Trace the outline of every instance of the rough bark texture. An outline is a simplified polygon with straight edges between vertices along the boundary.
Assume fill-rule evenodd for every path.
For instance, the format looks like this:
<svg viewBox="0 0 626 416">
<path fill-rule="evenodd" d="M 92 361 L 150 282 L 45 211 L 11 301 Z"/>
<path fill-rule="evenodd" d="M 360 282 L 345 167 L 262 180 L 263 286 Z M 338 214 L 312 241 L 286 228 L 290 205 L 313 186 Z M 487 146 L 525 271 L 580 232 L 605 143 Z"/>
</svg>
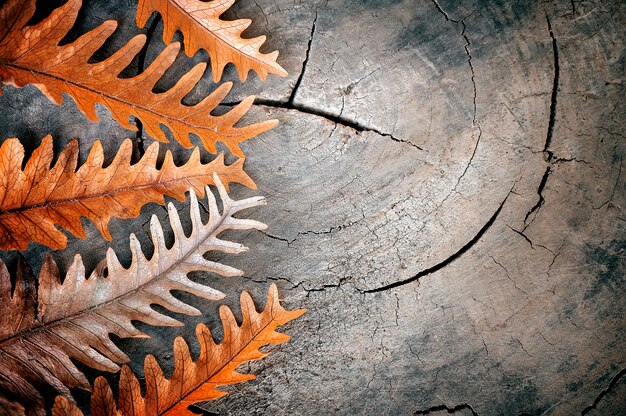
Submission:
<svg viewBox="0 0 626 416">
<path fill-rule="evenodd" d="M 295 337 L 275 354 L 249 368 L 259 377 L 253 382 L 229 388 L 230 396 L 201 406 L 210 414 L 360 414 L 617 415 L 626 412 L 626 260 L 625 76 L 626 11 L 622 2 L 590 1 L 555 2 L 513 1 L 344 1 L 240 0 L 226 16 L 255 20 L 244 36 L 270 35 L 261 52 L 280 50 L 279 64 L 289 72 L 289 78 L 270 77 L 264 84 L 253 74 L 242 87 L 233 68 L 228 66 L 223 81 L 235 80 L 234 92 L 225 101 L 235 103 L 252 92 L 259 98 L 244 123 L 279 117 L 281 126 L 243 144 L 247 170 L 259 187 L 257 192 L 233 185 L 233 198 L 264 194 L 269 204 L 249 214 L 269 225 L 268 231 L 237 235 L 252 251 L 227 261 L 247 274 L 240 278 L 195 277 L 228 294 L 227 303 L 236 310 L 238 293 L 245 288 L 261 301 L 270 283 L 276 281 L 287 309 L 306 307 L 310 312 L 284 330 Z M 21 137 L 31 152 L 46 133 L 54 135 L 56 152 L 75 136 L 81 140 L 81 161 L 96 138 L 104 140 L 105 154 L 112 158 L 121 139 L 135 134 L 119 128 L 105 109 L 99 108 L 100 124 L 88 123 L 69 98 L 59 109 L 32 87 L 17 90 L 7 87 L 2 98 L 2 138 Z M 139 32 L 150 33 L 149 47 L 126 71 L 132 76 L 162 50 L 162 23 L 154 17 L 142 31 L 134 25 L 135 1 L 87 1 L 71 38 L 110 18 L 119 19 L 121 26 L 97 56 L 102 59 Z M 189 325 L 171 330 L 139 325 L 154 338 L 117 342 L 133 359 L 133 371 L 141 375 L 143 359 L 150 352 L 167 371 L 172 369 L 171 345 L 176 335 L 183 335 L 196 355 L 193 331 L 199 321 L 219 328 L 217 304 L 179 295 L 204 312 L 204 317 L 176 317 Z M 111 220 L 112 245 L 121 258 L 129 259 L 128 234 L 135 231 L 144 247 L 150 247 L 148 218 L 154 213 L 164 218 L 162 207 L 150 203 L 136 220 Z M 103 258 L 108 242 L 86 221 L 87 241 L 68 236 L 67 251 L 53 253 L 63 269 L 78 251 L 90 270 Z M 190 59 L 182 55 L 158 86 L 163 89 L 207 55 L 202 51 Z M 33 244 L 26 252 L 3 254 L 11 266 L 21 254 L 36 271 L 48 249 Z M 209 71 L 186 100 L 192 103 L 215 88 Z M 152 139 L 137 134 L 137 149 Z M 174 152 L 181 160 L 187 152 L 173 143 Z M 189 227 L 185 204 L 176 204 Z"/>
</svg>

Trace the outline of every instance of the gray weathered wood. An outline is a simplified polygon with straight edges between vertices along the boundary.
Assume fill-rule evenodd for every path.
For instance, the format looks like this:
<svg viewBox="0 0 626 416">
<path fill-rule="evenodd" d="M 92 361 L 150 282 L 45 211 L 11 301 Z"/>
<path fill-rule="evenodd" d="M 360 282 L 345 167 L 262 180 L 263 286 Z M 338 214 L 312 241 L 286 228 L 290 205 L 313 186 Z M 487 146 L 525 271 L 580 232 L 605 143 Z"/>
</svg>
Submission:
<svg viewBox="0 0 626 416">
<path fill-rule="evenodd" d="M 245 144 L 247 170 L 258 183 L 258 192 L 235 187 L 234 196 L 265 194 L 270 205 L 249 214 L 269 225 L 268 231 L 236 234 L 252 251 L 222 260 L 247 272 L 244 278 L 221 279 L 198 275 L 229 295 L 227 303 L 236 307 L 240 290 L 248 290 L 261 301 L 269 283 L 276 282 L 288 307 L 308 307 L 309 313 L 285 329 L 294 339 L 266 359 L 250 366 L 259 379 L 229 388 L 231 395 L 200 407 L 219 414 L 440 414 L 519 415 L 621 414 L 626 411 L 625 352 L 626 280 L 624 136 L 625 10 L 621 2 L 579 1 L 539 4 L 529 1 L 336 1 L 240 0 L 227 16 L 254 19 L 249 35 L 268 34 L 267 50 L 280 49 L 279 62 L 291 73 L 288 79 L 273 77 L 263 84 L 255 76 L 243 86 L 236 82 L 228 104 L 254 93 L 259 97 L 246 122 L 279 117 L 281 126 Z M 110 158 L 128 132 L 119 128 L 103 108 L 101 124 L 87 123 L 70 99 L 60 108 L 49 103 L 35 88 L 4 88 L 1 138 L 19 136 L 32 151 L 45 133 L 53 133 L 59 150 L 70 138 L 79 137 L 84 158 L 94 138 L 103 138 Z M 217 329 L 216 304 L 189 299 L 206 312 L 202 318 L 177 317 L 189 324 L 185 328 L 166 329 L 141 326 L 155 338 L 118 342 L 134 358 L 133 369 L 141 373 L 143 357 L 152 352 L 166 368 L 172 368 L 171 344 L 176 334 L 192 341 L 194 325 L 202 320 Z M 108 18 L 121 19 L 120 30 L 104 52 L 105 56 L 136 33 L 133 1 L 99 2 L 88 2 L 78 33 Z M 149 251 L 148 219 L 156 213 L 164 224 L 165 210 L 151 203 L 137 220 L 112 221 L 115 249 L 128 259 L 128 234 L 134 231 Z M 66 251 L 53 254 L 65 267 L 77 251 L 93 268 L 109 245 L 89 223 L 88 240 L 71 239 Z M 183 57 L 161 86 L 171 85 L 177 74 L 205 57 L 202 53 L 191 59 Z M 23 255 L 36 270 L 47 249 L 32 245 Z M 215 87 L 208 73 L 188 98 L 191 103 Z M 151 39 L 148 63 L 162 47 L 159 22 Z M 172 144 L 180 161 L 189 153 Z M 2 256 L 12 264 L 18 255 L 9 253 Z M 237 80 L 232 67 L 225 79 Z"/>
</svg>

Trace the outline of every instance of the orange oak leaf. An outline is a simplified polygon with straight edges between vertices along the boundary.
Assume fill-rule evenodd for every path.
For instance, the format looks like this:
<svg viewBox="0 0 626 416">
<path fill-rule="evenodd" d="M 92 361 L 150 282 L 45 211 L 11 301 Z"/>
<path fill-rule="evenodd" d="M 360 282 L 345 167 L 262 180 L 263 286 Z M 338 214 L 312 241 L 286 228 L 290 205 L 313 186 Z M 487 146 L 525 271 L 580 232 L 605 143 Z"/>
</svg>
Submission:
<svg viewBox="0 0 626 416">
<path fill-rule="evenodd" d="M 23 170 L 24 148 L 18 139 L 7 139 L 0 148 L 0 250 L 23 250 L 32 241 L 49 246 L 54 250 L 66 247 L 67 236 L 54 225 L 59 225 L 81 238 L 86 238 L 81 219 L 81 215 L 91 220 L 107 240 L 112 240 L 107 226 L 111 217 L 130 218 L 139 215 L 141 207 L 148 202 L 164 203 L 164 194 L 183 201 L 190 186 L 203 198 L 205 185 L 214 183 L 213 173 L 217 173 L 226 183 L 237 182 L 255 189 L 254 183 L 243 170 L 243 158 L 226 167 L 222 154 L 208 164 L 201 164 L 198 148 L 195 148 L 187 163 L 179 167 L 174 164 L 171 152 L 167 151 L 163 165 L 157 170 L 158 142 L 150 145 L 141 159 L 131 166 L 132 140 L 124 141 L 112 163 L 105 168 L 103 148 L 99 141 L 95 142 L 84 164 L 76 171 L 79 152 L 78 142 L 73 139 L 61 153 L 54 166 L 50 166 L 53 159 L 52 137 L 48 135 L 34 152 Z"/>
<path fill-rule="evenodd" d="M 3 84 L 19 87 L 32 83 L 57 105 L 61 105 L 64 92 L 74 99 L 79 109 L 90 121 L 98 121 L 94 104 L 101 104 L 108 108 L 115 119 L 125 128 L 137 131 L 137 127 L 129 121 L 132 115 L 140 120 L 148 135 L 162 142 L 169 142 L 160 125 L 164 125 L 183 146 L 191 147 L 190 135 L 198 135 L 206 150 L 216 154 L 216 142 L 221 141 L 238 157 L 244 156 L 238 144 L 277 125 L 277 119 L 240 127 L 233 126 L 247 113 L 255 98 L 248 97 L 226 114 L 217 117 L 210 114 L 230 91 L 233 83 L 225 83 L 196 105 L 188 106 L 181 103 L 182 98 L 194 87 L 205 71 L 206 63 L 199 63 L 187 73 L 170 89 L 161 93 L 152 92 L 155 84 L 174 61 L 180 48 L 180 43 L 171 43 L 145 71 L 135 77 L 121 78 L 117 75 L 131 63 L 146 42 L 146 35 L 138 35 L 104 61 L 93 63 L 87 62 L 116 29 L 117 23 L 110 19 L 71 43 L 59 46 L 60 42 L 74 24 L 81 5 L 81 0 L 71 0 L 53 11 L 49 17 L 34 25 L 26 26 L 35 12 L 35 0 L 9 0 L 0 10 L 0 78 Z"/>
<path fill-rule="evenodd" d="M 290 339 L 288 335 L 276 332 L 276 328 L 302 315 L 305 309 L 287 311 L 279 304 L 277 287 L 273 283 L 270 288 L 265 308 L 261 313 L 257 312 L 250 296 L 247 292 L 243 292 L 240 300 L 243 319 L 240 327 L 231 310 L 223 304 L 220 308 L 220 315 L 224 330 L 223 340 L 217 345 L 208 328 L 202 324 L 197 325 L 196 333 L 200 346 L 200 354 L 196 362 L 192 361 L 187 343 L 179 336 L 174 342 L 174 371 L 169 381 L 153 356 L 149 355 L 145 358 L 144 369 L 146 392 L 142 398 L 139 382 L 128 366 L 123 366 L 120 377 L 118 405 L 116 405 L 111 389 L 106 379 L 100 377 L 96 380 L 91 401 L 92 416 L 127 416 L 190 415 L 194 414 L 188 408 L 190 404 L 216 399 L 228 393 L 216 387 L 252 380 L 256 377 L 252 374 L 243 374 L 236 371 L 237 367 L 244 362 L 260 359 L 269 354 L 259 351 L 263 345 L 284 343 Z M 53 409 L 53 416 L 77 416 L 83 413 L 66 397 L 58 396 Z"/>
<path fill-rule="evenodd" d="M 175 240 L 171 248 L 166 246 L 162 227 L 156 216 L 152 216 L 151 229 L 154 252 L 149 260 L 144 256 L 137 238 L 131 234 L 130 243 L 132 258 L 129 268 L 123 268 L 112 249 L 108 250 L 106 258 L 86 280 L 81 256 L 77 255 L 61 283 L 59 271 L 51 257 L 47 258 L 39 274 L 38 290 L 35 294 L 34 279 L 19 266 L 12 294 L 10 276 L 4 264 L 0 262 L 0 395 L 0 411 L 4 403 L 18 403 L 25 408 L 27 415 L 44 415 L 43 398 L 36 387 L 50 386 L 61 394 L 71 398 L 69 388 L 77 387 L 89 390 L 90 386 L 85 376 L 71 360 L 76 360 L 98 370 L 113 372 L 119 371 L 119 365 L 128 361 L 128 357 L 110 340 L 109 333 L 123 338 L 148 336 L 133 326 L 132 320 L 159 326 L 178 326 L 182 323 L 153 309 L 151 305 L 159 305 L 173 312 L 198 316 L 201 312 L 170 294 L 173 290 L 186 292 L 211 300 L 221 299 L 224 295 L 219 291 L 189 279 L 187 275 L 196 270 L 227 276 L 242 275 L 241 271 L 223 264 L 207 260 L 202 256 L 211 250 L 234 254 L 248 250 L 243 245 L 217 238 L 224 230 L 266 229 L 265 225 L 256 221 L 233 217 L 239 211 L 264 204 L 264 198 L 257 197 L 236 201 L 230 199 L 216 174 L 214 180 L 221 196 L 223 209 L 220 213 L 212 192 L 206 188 L 209 218 L 206 224 L 201 221 L 199 204 L 194 191 L 190 190 L 191 235 L 186 236 L 173 203 L 168 205 L 169 218 Z"/>
<path fill-rule="evenodd" d="M 241 34 L 252 22 L 248 19 L 242 19 L 231 21 L 224 21 L 219 18 L 227 9 L 231 7 L 235 0 L 215 0 L 211 1 L 191 0 L 139 0 L 136 19 L 139 27 L 144 27 L 151 14 L 156 10 L 160 13 L 164 22 L 163 39 L 166 44 L 170 42 L 175 32 L 179 29 L 183 34 L 186 53 L 191 57 L 200 49 L 206 50 L 210 56 L 213 78 L 216 83 L 221 79 L 224 67 L 229 63 L 234 63 L 242 82 L 246 80 L 249 71 L 254 70 L 263 81 L 271 73 L 286 77 L 287 73 L 276 61 L 279 54 L 278 50 L 267 54 L 260 53 L 259 49 L 266 39 L 265 35 L 250 39 L 242 39 Z"/>
</svg>

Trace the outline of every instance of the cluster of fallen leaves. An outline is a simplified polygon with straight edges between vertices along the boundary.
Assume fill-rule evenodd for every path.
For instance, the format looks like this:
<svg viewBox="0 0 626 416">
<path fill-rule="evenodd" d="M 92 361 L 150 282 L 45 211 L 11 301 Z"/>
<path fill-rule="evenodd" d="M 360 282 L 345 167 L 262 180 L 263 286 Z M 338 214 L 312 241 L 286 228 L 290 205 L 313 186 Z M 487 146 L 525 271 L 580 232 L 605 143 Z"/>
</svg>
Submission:
<svg viewBox="0 0 626 416">
<path fill-rule="evenodd" d="M 137 25 L 142 28 L 155 11 L 163 18 L 163 39 L 167 46 L 141 74 L 123 78 L 119 76 L 145 45 L 146 35 L 137 35 L 107 59 L 91 63 L 92 56 L 116 30 L 116 21 L 107 21 L 70 43 L 59 45 L 75 23 L 82 0 L 69 0 L 38 23 L 29 23 L 35 12 L 35 0 L 8 0 L 0 10 L 0 83 L 19 88 L 31 83 L 56 104 L 61 105 L 64 93 L 73 98 L 81 112 L 92 122 L 98 121 L 95 106 L 101 103 L 124 128 L 137 130 L 131 120 L 140 121 L 148 136 L 167 143 L 165 128 L 185 147 L 193 147 L 189 135 L 198 136 L 207 152 L 216 153 L 216 142 L 222 142 L 239 160 L 227 166 L 221 153 L 211 163 L 201 163 L 199 148 L 195 148 L 187 162 L 177 167 L 169 150 L 158 164 L 159 143 L 151 144 L 138 162 L 131 164 L 132 141 L 124 140 L 112 162 L 105 168 L 103 146 L 96 140 L 84 163 L 78 167 L 79 142 L 74 140 L 54 158 L 53 139 L 48 135 L 26 161 L 24 147 L 17 138 L 6 139 L 0 148 L 0 250 L 24 250 L 32 241 L 56 249 L 66 248 L 67 238 L 61 227 L 78 238 L 86 238 L 81 218 L 90 219 L 106 239 L 110 240 L 109 219 L 138 217 L 142 206 L 150 202 L 165 204 L 164 195 L 183 201 L 188 190 L 192 231 L 187 237 L 173 203 L 168 205 L 169 221 L 174 234 L 174 245 L 167 247 L 160 221 L 153 215 L 150 226 L 154 253 L 148 260 L 135 236 L 130 234 L 131 266 L 123 267 L 112 249 L 88 277 L 79 253 L 63 277 L 49 254 L 36 278 L 21 262 L 13 279 L 0 260 L 0 414 L 46 414 L 46 399 L 39 391 L 52 387 L 58 394 L 52 409 L 53 415 L 82 415 L 71 394 L 70 388 L 93 389 L 75 361 L 101 371 L 120 372 L 118 400 L 104 377 L 95 379 L 91 401 L 92 415 L 140 415 L 187 414 L 189 405 L 226 395 L 215 387 L 253 379 L 254 375 L 236 372 L 240 363 L 265 357 L 259 348 L 267 344 L 286 342 L 290 338 L 275 329 L 302 314 L 303 310 L 287 311 L 279 304 L 276 286 L 271 285 L 264 311 L 258 313 L 248 293 L 241 294 L 242 325 L 238 325 L 229 307 L 220 307 L 224 336 L 218 345 L 205 325 L 199 323 L 196 332 L 201 351 L 194 363 L 185 340 L 177 338 L 174 345 L 174 373 L 167 379 L 154 357 L 147 355 L 144 368 L 145 394 L 136 376 L 125 364 L 130 358 L 110 340 L 110 333 L 122 338 L 147 336 L 133 325 L 133 320 L 160 326 L 182 325 L 179 321 L 152 308 L 153 303 L 178 314 L 201 315 L 199 310 L 171 295 L 174 289 L 215 301 L 224 297 L 223 293 L 188 278 L 189 272 L 202 271 L 225 276 L 241 275 L 238 269 L 205 259 L 204 254 L 215 250 L 235 254 L 247 250 L 243 245 L 218 238 L 224 230 L 265 229 L 264 223 L 233 216 L 239 211 L 264 204 L 263 197 L 234 200 L 227 193 L 228 185 L 235 182 L 255 189 L 254 181 L 243 171 L 244 156 L 238 144 L 277 125 L 275 120 L 235 127 L 254 102 L 250 96 L 221 117 L 210 114 L 228 94 L 233 83 L 225 83 L 193 107 L 181 102 L 205 73 L 206 63 L 197 64 L 166 92 L 155 93 L 152 88 L 179 55 L 180 43 L 170 41 L 177 30 L 183 34 L 185 51 L 190 57 L 202 48 L 208 52 L 214 82 L 220 81 L 225 66 L 232 62 L 243 82 L 251 69 L 263 80 L 269 74 L 288 75 L 276 61 L 279 52 L 264 54 L 258 51 L 266 37 L 243 39 L 240 34 L 251 24 L 249 20 L 224 21 L 219 18 L 235 0 L 138 0 Z M 202 222 L 197 196 L 207 199 L 209 220 Z M 221 209 L 208 185 L 216 186 L 221 200 Z"/>
</svg>

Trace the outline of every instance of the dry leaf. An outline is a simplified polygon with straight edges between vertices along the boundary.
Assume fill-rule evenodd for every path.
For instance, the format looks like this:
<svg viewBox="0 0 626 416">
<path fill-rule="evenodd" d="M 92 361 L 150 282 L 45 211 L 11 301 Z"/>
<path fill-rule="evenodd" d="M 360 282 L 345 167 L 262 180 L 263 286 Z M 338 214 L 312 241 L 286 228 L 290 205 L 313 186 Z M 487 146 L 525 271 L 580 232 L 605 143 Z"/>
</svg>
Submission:
<svg viewBox="0 0 626 416">
<path fill-rule="evenodd" d="M 224 67 L 229 63 L 234 63 L 242 82 L 246 80 L 249 71 L 254 70 L 262 80 L 266 79 L 268 72 L 285 77 L 289 74 L 275 61 L 280 53 L 276 51 L 266 54 L 261 53 L 259 49 L 266 39 L 265 35 L 250 39 L 241 39 L 241 34 L 252 22 L 248 19 L 241 19 L 233 21 L 224 21 L 219 18 L 236 0 L 217 0 L 211 1 L 189 0 L 139 0 L 137 15 L 137 23 L 139 27 L 144 27 L 151 14 L 157 10 L 164 20 L 163 40 L 168 45 L 177 29 L 183 33 L 186 53 L 191 57 L 200 49 L 206 50 L 210 56 L 213 78 L 216 83 L 221 79 Z"/>
<path fill-rule="evenodd" d="M 151 226 L 154 254 L 150 260 L 146 259 L 135 236 L 130 236 L 132 259 L 131 265 L 127 270 L 122 266 L 112 249 L 108 250 L 106 259 L 86 280 L 84 266 L 78 254 L 61 284 L 58 269 L 49 256 L 40 272 L 36 308 L 32 278 L 25 277 L 22 269 L 18 270 L 14 292 L 11 296 L 10 277 L 4 264 L 0 263 L 0 307 L 2 311 L 0 330 L 0 391 L 6 401 L 19 403 L 26 408 L 28 414 L 44 414 L 41 396 L 33 386 L 45 382 L 69 397 L 68 387 L 90 388 L 89 383 L 82 373 L 69 359 L 74 359 L 98 370 L 116 372 L 128 358 L 108 337 L 111 333 L 123 338 L 147 336 L 131 325 L 133 320 L 161 326 L 178 326 L 180 322 L 151 308 L 151 304 L 158 304 L 173 312 L 200 316 L 200 311 L 172 296 L 171 290 L 185 291 L 208 299 L 221 299 L 223 294 L 209 287 L 190 280 L 186 275 L 193 271 L 213 272 L 223 276 L 242 275 L 240 271 L 231 267 L 204 259 L 203 254 L 216 250 L 228 253 L 239 253 L 246 250 L 245 246 L 217 238 L 223 230 L 264 229 L 265 225 L 256 221 L 234 218 L 234 214 L 244 209 L 264 204 L 264 198 L 258 197 L 237 201 L 230 199 L 216 174 L 214 180 L 221 196 L 223 209 L 220 214 L 213 193 L 207 189 L 210 218 L 206 224 L 202 224 L 198 203 L 194 191 L 190 189 L 192 233 L 186 237 L 173 203 L 168 205 L 169 217 L 175 240 L 171 249 L 166 247 L 162 228 L 156 216 L 152 217 Z"/>
<path fill-rule="evenodd" d="M 118 74 L 127 67 L 142 48 L 146 40 L 145 35 L 138 35 L 107 59 L 101 62 L 90 64 L 88 60 L 116 29 L 117 23 L 110 19 L 73 42 L 62 46 L 57 45 L 74 24 L 81 4 L 81 0 L 69 0 L 40 23 L 30 26 L 25 26 L 33 15 L 35 8 L 35 0 L 9 0 L 0 10 L 0 76 L 3 84 L 18 87 L 33 83 L 50 99 L 59 106 L 62 102 L 62 92 L 73 97 L 79 109 L 92 121 L 99 121 L 94 106 L 98 103 L 107 107 L 113 116 L 123 127 L 136 131 L 136 126 L 130 123 L 130 115 L 139 118 L 149 136 L 164 142 L 169 141 L 159 124 L 165 125 L 184 147 L 191 147 L 190 134 L 199 136 L 205 148 L 212 153 L 216 152 L 216 141 L 222 141 L 237 156 L 244 157 L 239 147 L 240 143 L 275 126 L 278 121 L 272 120 L 243 127 L 233 127 L 252 105 L 254 97 L 248 97 L 229 112 L 221 116 L 214 116 L 209 113 L 226 97 L 233 83 L 226 83 L 217 88 L 213 93 L 194 106 L 182 105 L 181 100 L 195 85 L 205 71 L 206 63 L 200 63 L 183 76 L 171 89 L 162 93 L 152 93 L 154 85 L 175 60 L 180 47 L 179 43 L 171 43 L 142 74 L 128 78 L 119 78 Z"/>
<path fill-rule="evenodd" d="M 220 344 L 215 343 L 208 328 L 202 324 L 197 325 L 196 332 L 201 348 L 198 360 L 194 363 L 191 358 L 187 344 L 182 338 L 178 337 L 174 344 L 174 357 L 175 367 L 172 377 L 168 380 L 153 356 L 149 355 L 145 358 L 144 371 L 146 386 L 146 394 L 142 397 L 138 380 L 128 367 L 124 366 L 120 376 L 118 405 L 116 406 L 111 389 L 106 379 L 100 377 L 96 380 L 91 401 L 92 416 L 185 415 L 193 414 L 187 407 L 192 404 L 215 399 L 228 393 L 216 388 L 254 379 L 255 375 L 237 373 L 236 368 L 243 362 L 260 359 L 268 355 L 259 350 L 263 345 L 287 342 L 290 337 L 275 331 L 276 328 L 302 315 L 306 310 L 287 311 L 279 304 L 277 288 L 272 283 L 264 311 L 258 314 L 249 293 L 245 292 L 241 294 L 242 326 L 238 325 L 232 312 L 227 306 L 221 306 L 220 315 L 224 329 L 224 338 Z M 77 416 L 82 414 L 74 404 L 64 397 L 57 397 L 53 411 L 54 416 Z"/>
<path fill-rule="evenodd" d="M 205 185 L 214 183 L 212 174 L 217 173 L 226 183 L 235 182 L 254 188 L 254 183 L 243 171 L 243 158 L 228 166 L 224 165 L 223 154 L 209 164 L 202 164 L 196 147 L 186 165 L 178 167 L 174 164 L 171 152 L 167 151 L 162 167 L 157 170 L 158 143 L 153 143 L 137 163 L 131 166 L 132 140 L 124 141 L 112 163 L 103 169 L 104 156 L 102 146 L 99 141 L 95 142 L 84 164 L 76 171 L 79 152 L 78 141 L 72 141 L 59 156 L 56 164 L 52 168 L 53 149 L 51 136 L 46 136 L 23 168 L 24 149 L 18 139 L 7 139 L 0 148 L 0 250 L 23 250 L 32 241 L 49 246 L 54 250 L 66 247 L 67 237 L 55 225 L 60 225 L 82 239 L 86 237 L 82 224 L 81 215 L 93 221 L 105 238 L 111 240 L 107 224 L 112 217 L 127 218 L 136 217 L 144 204 L 151 202 L 164 203 L 163 194 L 183 201 L 190 186 L 203 198 Z"/>
</svg>

